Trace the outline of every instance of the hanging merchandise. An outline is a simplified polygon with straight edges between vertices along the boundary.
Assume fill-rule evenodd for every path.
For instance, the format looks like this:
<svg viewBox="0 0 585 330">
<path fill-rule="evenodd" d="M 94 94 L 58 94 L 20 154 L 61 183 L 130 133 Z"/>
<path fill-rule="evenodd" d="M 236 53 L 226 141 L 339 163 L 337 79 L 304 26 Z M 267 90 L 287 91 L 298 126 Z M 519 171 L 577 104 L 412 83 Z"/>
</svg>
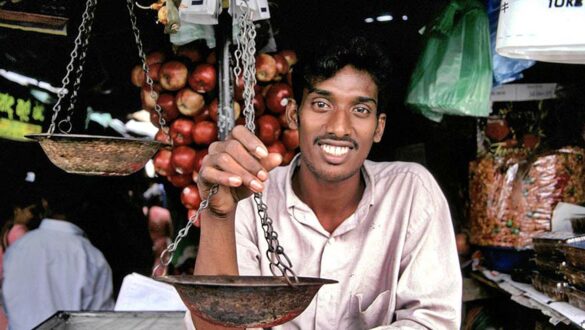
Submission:
<svg viewBox="0 0 585 330">
<path fill-rule="evenodd" d="M 585 39 L 582 34 L 585 29 L 585 8 L 581 0 L 507 0 L 501 4 L 496 45 L 496 51 L 501 55 L 507 57 L 529 59 L 540 61 L 560 63 L 571 63 L 578 64 L 585 63 Z"/>
<path fill-rule="evenodd" d="M 187 23 L 183 22 L 177 32 L 170 34 L 170 41 L 173 45 L 180 46 L 185 45 L 194 41 L 199 40 L 205 40 L 207 47 L 212 48 L 216 48 L 216 43 L 215 38 L 214 29 L 212 25 L 205 25 L 201 24 Z"/>
<path fill-rule="evenodd" d="M 453 115 L 484 117 L 490 113 L 489 97 L 492 85 L 492 70 L 489 41 L 489 27 L 487 15 L 483 6 L 478 0 L 453 0 L 433 22 L 425 33 L 427 43 L 411 77 L 406 100 L 406 104 L 411 106 L 417 111 L 433 121 L 440 122 L 444 114 Z"/>
<path fill-rule="evenodd" d="M 179 30 L 181 24 L 179 16 L 179 10 L 180 0 L 159 0 L 148 6 L 143 6 L 137 3 L 136 2 L 136 6 L 141 9 L 151 9 L 157 11 L 157 22 L 165 26 L 164 33 L 168 34 L 175 33 Z"/>
<path fill-rule="evenodd" d="M 579 147 L 568 146 L 530 156 L 518 151 L 500 155 L 487 154 L 470 163 L 470 205 L 471 243 L 481 246 L 505 247 L 521 249 L 530 247 L 534 236 L 546 231 L 550 231 L 553 211 L 558 202 L 578 204 L 585 202 L 585 150 Z"/>
<path fill-rule="evenodd" d="M 206 25 L 214 25 L 218 23 L 218 17 L 222 9 L 220 1 L 216 0 L 201 1 L 181 0 L 179 8 L 179 17 L 182 23 L 186 23 Z"/>
<path fill-rule="evenodd" d="M 536 63 L 532 60 L 514 59 L 500 55 L 495 51 L 497 30 L 500 10 L 501 0 L 488 0 L 488 15 L 490 27 L 490 48 L 492 53 L 493 69 L 493 78 L 494 86 L 498 86 L 507 83 L 523 78 L 522 71 L 531 67 Z"/>
</svg>

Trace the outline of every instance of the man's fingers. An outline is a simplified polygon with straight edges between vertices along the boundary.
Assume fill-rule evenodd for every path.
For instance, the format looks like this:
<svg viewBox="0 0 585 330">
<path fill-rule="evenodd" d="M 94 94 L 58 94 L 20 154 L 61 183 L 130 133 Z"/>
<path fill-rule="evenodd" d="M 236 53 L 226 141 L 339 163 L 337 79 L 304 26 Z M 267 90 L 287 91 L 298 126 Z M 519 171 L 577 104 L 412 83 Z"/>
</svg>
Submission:
<svg viewBox="0 0 585 330">
<path fill-rule="evenodd" d="M 236 183 L 235 178 L 239 178 L 239 183 L 247 187 L 254 192 L 259 192 L 263 190 L 264 186 L 262 183 L 265 179 L 258 178 L 268 174 L 256 160 L 252 166 L 253 170 L 246 168 L 238 161 L 237 161 L 227 153 L 219 153 L 221 154 L 208 155 L 209 159 L 208 160 L 210 164 L 214 164 L 213 167 L 215 170 L 219 170 L 224 173 L 229 173 L 228 179 L 231 180 L 231 184 L 222 184 L 231 187 L 237 187 L 240 185 L 233 185 Z M 226 182 L 225 174 L 220 179 Z M 207 168 L 203 169 L 207 171 Z"/>
<path fill-rule="evenodd" d="M 219 184 L 226 187 L 230 187 L 234 188 L 244 186 L 254 192 L 261 192 L 264 188 L 263 182 L 268 179 L 268 172 L 282 163 L 282 156 L 279 154 L 269 154 L 267 149 L 263 143 L 251 132 L 243 126 L 237 126 L 232 130 L 228 140 L 215 142 L 209 146 L 209 153 L 203 160 L 203 165 L 198 179 L 210 184 Z"/>
<path fill-rule="evenodd" d="M 259 160 L 249 153 L 241 143 L 235 140 L 225 141 L 225 153 L 229 155 L 234 159 L 248 172 L 255 176 L 262 181 L 264 181 L 268 178 L 268 174 L 266 170 L 259 161 Z M 219 161 L 223 161 L 225 159 L 219 159 Z"/>
<path fill-rule="evenodd" d="M 238 187 L 242 185 L 242 178 L 239 176 L 232 173 L 225 172 L 215 168 L 211 167 L 204 167 L 199 173 L 198 177 L 198 181 L 202 181 L 210 185 L 217 184 L 224 186 L 231 187 Z"/>
<path fill-rule="evenodd" d="M 282 155 L 278 153 L 270 153 L 267 157 L 261 160 L 260 162 L 263 167 L 268 172 L 277 167 L 282 163 L 283 159 Z"/>
<path fill-rule="evenodd" d="M 268 156 L 268 151 L 266 147 L 257 136 L 256 137 L 253 133 L 243 126 L 237 126 L 232 129 L 231 133 L 231 137 L 241 143 L 244 147 L 249 152 L 259 159 L 262 159 Z"/>
</svg>

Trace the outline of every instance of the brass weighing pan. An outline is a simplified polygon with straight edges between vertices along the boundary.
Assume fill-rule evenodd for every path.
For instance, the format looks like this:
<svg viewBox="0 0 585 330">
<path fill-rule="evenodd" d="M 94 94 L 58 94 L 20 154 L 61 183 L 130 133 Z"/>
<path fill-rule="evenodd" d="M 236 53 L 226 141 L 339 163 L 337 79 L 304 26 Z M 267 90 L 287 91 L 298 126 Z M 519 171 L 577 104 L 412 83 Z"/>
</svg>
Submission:
<svg viewBox="0 0 585 330">
<path fill-rule="evenodd" d="M 153 157 L 163 143 L 157 141 L 128 138 L 86 135 L 66 134 L 45 134 L 26 135 L 27 138 L 37 140 L 52 163 L 58 167 L 69 173 L 86 175 L 119 176 L 129 175 L 143 168 L 149 159 Z"/>
<path fill-rule="evenodd" d="M 192 315 L 195 315 L 211 323 L 229 327 L 242 327 L 249 328 L 260 327 L 265 328 L 275 326 L 286 322 L 296 317 L 305 310 L 321 286 L 325 284 L 334 284 L 338 281 L 325 279 L 304 277 L 297 277 L 298 281 L 291 284 L 283 277 L 257 276 L 207 276 L 182 275 L 178 276 L 162 276 L 154 279 L 173 285 Z"/>
</svg>

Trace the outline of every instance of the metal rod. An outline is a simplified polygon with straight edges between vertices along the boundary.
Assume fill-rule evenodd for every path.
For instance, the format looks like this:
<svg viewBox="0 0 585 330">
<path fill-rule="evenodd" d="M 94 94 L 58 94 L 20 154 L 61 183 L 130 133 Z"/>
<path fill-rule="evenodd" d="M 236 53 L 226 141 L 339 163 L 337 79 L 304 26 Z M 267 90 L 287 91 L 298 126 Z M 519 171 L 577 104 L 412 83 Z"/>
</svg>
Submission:
<svg viewBox="0 0 585 330">
<path fill-rule="evenodd" d="M 218 106 L 219 118 L 218 122 L 219 130 L 219 140 L 225 140 L 234 126 L 235 122 L 233 106 L 233 79 L 230 68 L 230 47 L 232 43 L 232 18 L 225 9 L 218 17 L 217 33 L 218 47 L 217 52 L 219 67 L 219 102 Z"/>
</svg>

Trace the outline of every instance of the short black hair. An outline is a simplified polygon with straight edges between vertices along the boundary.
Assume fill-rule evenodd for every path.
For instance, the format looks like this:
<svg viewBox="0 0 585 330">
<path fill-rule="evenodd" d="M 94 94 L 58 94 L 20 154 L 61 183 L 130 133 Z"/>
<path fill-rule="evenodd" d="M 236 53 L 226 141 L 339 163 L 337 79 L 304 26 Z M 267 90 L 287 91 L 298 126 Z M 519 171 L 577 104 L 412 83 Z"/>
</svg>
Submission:
<svg viewBox="0 0 585 330">
<path fill-rule="evenodd" d="M 24 208 L 33 205 L 42 206 L 41 193 L 40 189 L 36 184 L 25 182 L 16 188 L 12 197 L 13 199 L 13 207 Z"/>
<path fill-rule="evenodd" d="M 301 53 L 299 62 L 293 70 L 293 92 L 295 99 L 300 107 L 304 89 L 313 87 L 317 83 L 331 78 L 340 70 L 349 65 L 358 70 L 368 73 L 376 84 L 378 88 L 378 114 L 385 112 L 389 98 L 388 88 L 391 71 L 391 61 L 379 44 L 358 33 L 352 34 L 339 33 L 323 37 L 311 50 L 305 53 Z"/>
<path fill-rule="evenodd" d="M 87 207 L 92 191 L 96 189 L 97 178 L 64 173 L 55 176 L 43 183 L 42 188 L 43 195 L 48 205 L 47 216 L 50 217 L 60 214 L 65 216 L 67 221 L 77 224 L 78 221 L 82 221 L 85 219 L 79 219 Z"/>
</svg>

